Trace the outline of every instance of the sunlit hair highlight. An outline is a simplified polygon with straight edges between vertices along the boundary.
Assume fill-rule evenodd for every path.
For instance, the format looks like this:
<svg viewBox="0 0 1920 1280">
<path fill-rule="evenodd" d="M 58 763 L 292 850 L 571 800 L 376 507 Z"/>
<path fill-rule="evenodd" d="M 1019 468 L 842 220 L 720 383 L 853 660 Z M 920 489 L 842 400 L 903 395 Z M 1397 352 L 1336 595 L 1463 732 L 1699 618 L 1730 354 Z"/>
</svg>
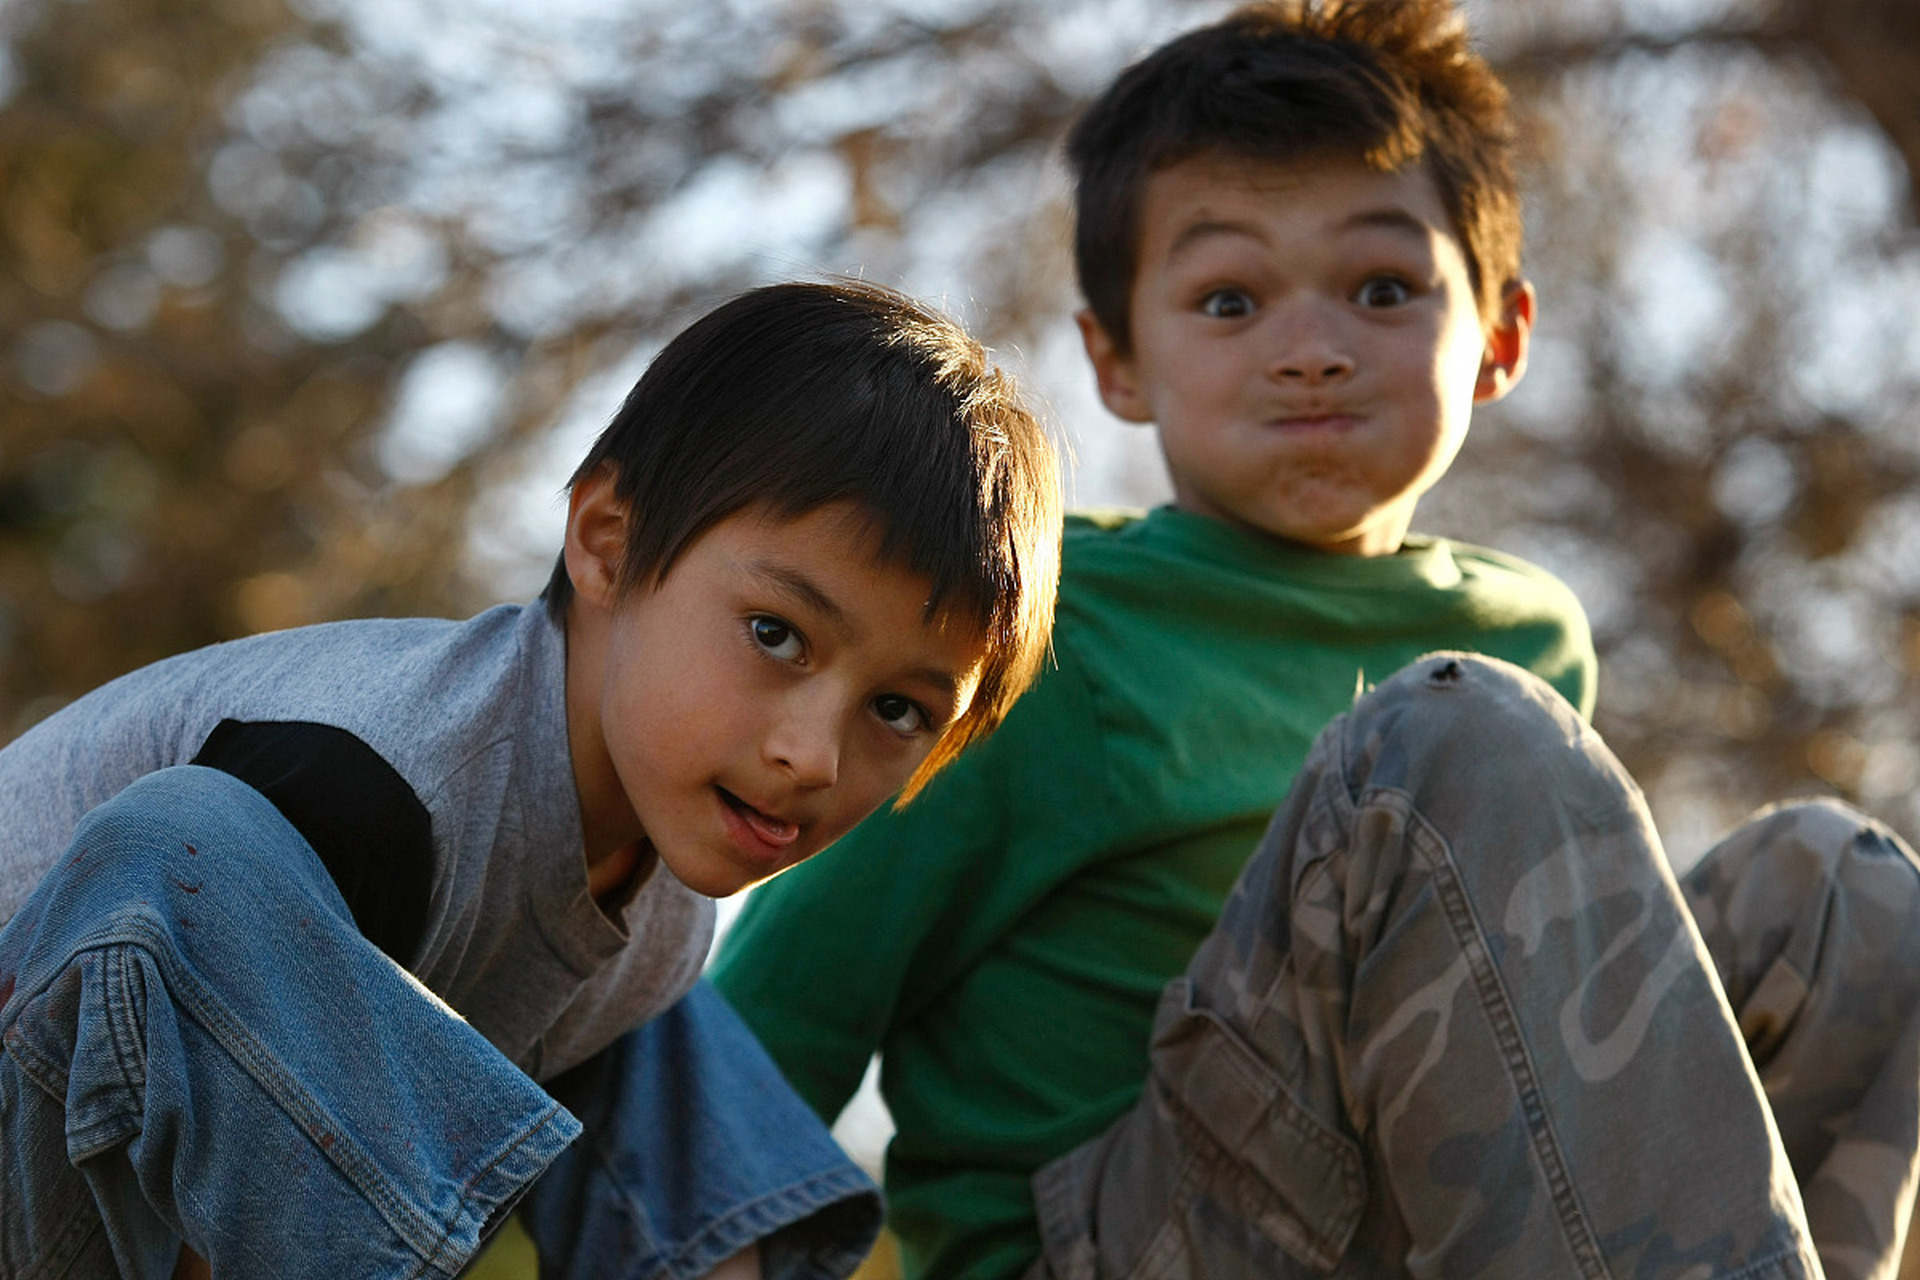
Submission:
<svg viewBox="0 0 1920 1280">
<path fill-rule="evenodd" d="M 607 465 L 616 469 L 615 494 L 633 516 L 618 572 L 622 591 L 649 589 L 667 575 L 680 555 L 717 522 L 750 507 L 787 520 L 831 504 L 850 502 L 874 523 L 882 559 L 930 580 L 928 617 L 960 622 L 984 632 L 986 648 L 973 701 L 907 782 L 904 803 L 966 746 L 990 733 L 1037 674 L 1047 650 L 1058 579 L 1061 497 L 1056 452 L 1010 378 L 958 324 L 903 295 L 862 281 L 780 284 L 744 293 L 703 317 L 671 341 L 652 362 L 575 472 L 573 483 Z M 562 619 L 574 595 L 562 558 L 544 594 L 551 615 Z"/>
<path fill-rule="evenodd" d="M 1123 355 L 1131 352 L 1129 298 L 1138 266 L 1140 208 L 1147 180 L 1159 170 L 1211 152 L 1283 165 L 1333 156 L 1354 157 L 1384 173 L 1424 164 L 1432 174 L 1466 257 L 1483 325 L 1499 314 L 1506 287 L 1519 280 L 1522 225 L 1507 90 L 1470 44 L 1465 21 L 1450 0 L 1265 0 L 1172 40 L 1126 69 L 1076 123 L 1066 146 L 1076 185 L 1075 263 L 1088 307 Z"/>
</svg>

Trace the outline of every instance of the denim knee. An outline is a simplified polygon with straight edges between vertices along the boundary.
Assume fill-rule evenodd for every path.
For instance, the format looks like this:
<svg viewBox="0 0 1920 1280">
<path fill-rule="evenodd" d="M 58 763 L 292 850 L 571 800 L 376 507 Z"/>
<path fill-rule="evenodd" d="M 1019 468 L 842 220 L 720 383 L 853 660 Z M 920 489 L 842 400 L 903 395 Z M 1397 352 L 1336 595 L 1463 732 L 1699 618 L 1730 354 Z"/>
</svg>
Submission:
<svg viewBox="0 0 1920 1280">
<path fill-rule="evenodd" d="M 1713 849 L 1687 877 L 1689 884 L 1707 885 L 1717 880 L 1751 884 L 1760 879 L 1797 898 L 1806 898 L 1826 883 L 1871 880 L 1875 897 L 1884 902 L 1911 904 L 1920 898 L 1920 864 L 1911 848 L 1886 826 L 1840 800 L 1822 797 L 1773 805 L 1757 812 Z"/>
<path fill-rule="evenodd" d="M 1442 829 L 1462 831 L 1484 826 L 1488 816 L 1525 804 L 1546 803 L 1566 812 L 1577 826 L 1584 811 L 1613 827 L 1623 809 L 1641 817 L 1646 811 L 1639 789 L 1575 709 L 1554 688 L 1520 667 L 1484 655 L 1444 652 L 1422 657 L 1380 683 L 1327 731 L 1338 740 L 1324 745 L 1336 754 L 1349 794 L 1357 804 L 1369 792 L 1397 792 Z"/>
<path fill-rule="evenodd" d="M 1361 697 L 1348 715 L 1345 736 L 1352 749 L 1373 756 L 1367 745 L 1389 735 L 1402 740 L 1398 756 L 1418 755 L 1437 768 L 1471 761 L 1457 749 L 1497 747 L 1503 755 L 1536 756 L 1543 749 L 1583 742 L 1591 735 L 1573 708 L 1552 687 L 1528 671 L 1495 658 L 1462 652 L 1439 652 L 1425 656 L 1398 671 Z"/>
<path fill-rule="evenodd" d="M 1737 1011 L 1780 1004 L 1780 984 L 1792 984 L 1801 999 L 1827 975 L 1849 988 L 1872 987 L 1883 998 L 1915 984 L 1911 976 L 1920 972 L 1920 864 L 1911 848 L 1888 828 L 1841 801 L 1823 798 L 1779 805 L 1760 811 L 1710 850 L 1683 878 L 1688 904 L 1712 954 L 1730 1002 Z M 1766 1032 L 1749 1025 L 1749 1048 L 1764 1061 L 1784 1026 Z"/>
<path fill-rule="evenodd" d="M 361 936 L 320 860 L 266 798 L 228 775 L 187 765 L 144 777 L 87 817 L 60 861 L 0 935 L 0 968 L 15 984 L 0 1020 L 6 1053 L 53 1108 L 65 1111 L 65 1159 L 52 1151 L 34 1177 L 48 1221 L 90 1221 L 110 1238 L 119 1267 L 139 1272 L 133 1257 L 188 1241 L 221 1272 L 243 1256 L 259 1275 L 454 1275 L 501 1213 L 579 1132 L 578 1124 L 476 1032 Z M 70 1161 L 89 1184 L 82 1195 L 62 1167 Z"/>
</svg>

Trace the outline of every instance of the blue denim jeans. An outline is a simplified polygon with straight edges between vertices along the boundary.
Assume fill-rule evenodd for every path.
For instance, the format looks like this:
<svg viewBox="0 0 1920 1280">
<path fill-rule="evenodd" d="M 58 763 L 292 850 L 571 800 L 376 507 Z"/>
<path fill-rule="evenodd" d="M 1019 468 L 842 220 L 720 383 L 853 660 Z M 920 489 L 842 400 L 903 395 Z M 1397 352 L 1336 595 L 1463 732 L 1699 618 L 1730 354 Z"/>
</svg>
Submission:
<svg viewBox="0 0 1920 1280">
<path fill-rule="evenodd" d="M 169 1277 L 183 1239 L 225 1277 L 456 1276 L 494 1226 L 551 1167 L 526 1209 L 548 1276 L 693 1276 L 762 1236 L 771 1276 L 843 1275 L 855 1265 L 879 1227 L 879 1199 L 716 996 L 703 991 L 555 1084 L 587 1124 L 526 1077 L 437 998 L 361 938 L 321 862 L 267 800 L 223 773 L 187 766 L 151 774 L 87 817 L 59 865 L 0 934 L 0 1277 Z"/>
<path fill-rule="evenodd" d="M 521 1206 L 521 1216 L 540 1253 L 542 1280 L 603 1280 L 608 1277 L 696 1277 L 757 1240 L 765 1280 L 849 1276 L 872 1249 L 884 1214 L 878 1189 L 837 1145 L 811 1109 L 792 1090 L 752 1033 L 710 985 L 702 982 L 670 1010 L 548 1086 L 585 1127 L 585 1132 L 535 1185 Z"/>
</svg>

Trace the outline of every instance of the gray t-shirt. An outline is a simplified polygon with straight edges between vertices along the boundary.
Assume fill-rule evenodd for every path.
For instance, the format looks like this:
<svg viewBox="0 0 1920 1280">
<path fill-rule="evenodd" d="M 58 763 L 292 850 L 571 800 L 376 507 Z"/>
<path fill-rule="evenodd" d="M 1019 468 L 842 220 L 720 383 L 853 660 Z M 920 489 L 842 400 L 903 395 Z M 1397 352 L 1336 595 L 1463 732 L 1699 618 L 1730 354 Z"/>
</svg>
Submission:
<svg viewBox="0 0 1920 1280">
<path fill-rule="evenodd" d="M 566 730 L 564 636 L 540 606 L 500 606 L 464 622 L 419 619 L 343 622 L 257 636 L 180 655 L 124 676 L 72 703 L 0 752 L 0 925 L 7 921 L 58 858 L 82 815 L 149 771 L 180 764 L 268 758 L 295 796 L 292 804 L 241 766 L 228 768 L 267 792 L 321 852 L 357 917 L 390 883 L 418 886 L 385 904 L 386 936 L 406 939 L 388 951 L 524 1071 L 544 1079 L 577 1064 L 677 999 L 697 977 L 711 938 L 714 907 L 657 864 L 614 920 L 590 895 Z M 368 768 L 388 776 L 404 822 L 382 809 L 355 831 L 352 819 L 379 789 L 360 786 Z M 343 836 L 314 835 L 296 814 L 301 805 L 344 822 Z M 420 834 L 413 848 L 367 850 L 371 842 L 411 828 Z M 357 771 L 347 785 L 335 764 L 343 758 Z M 346 865 L 359 888 L 342 882 Z"/>
</svg>

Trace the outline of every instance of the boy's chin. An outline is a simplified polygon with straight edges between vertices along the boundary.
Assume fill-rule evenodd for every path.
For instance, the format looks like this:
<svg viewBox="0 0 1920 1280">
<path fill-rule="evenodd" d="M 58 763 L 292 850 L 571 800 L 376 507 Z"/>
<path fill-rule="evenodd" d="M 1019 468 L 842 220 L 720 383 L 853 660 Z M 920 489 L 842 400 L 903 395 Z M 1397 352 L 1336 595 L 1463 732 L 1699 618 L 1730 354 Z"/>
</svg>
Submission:
<svg viewBox="0 0 1920 1280">
<path fill-rule="evenodd" d="M 703 896 L 718 900 L 734 896 L 777 875 L 784 867 L 761 870 L 732 865 L 724 860 L 707 857 L 685 859 L 662 855 L 661 864 L 685 887 Z"/>
</svg>

